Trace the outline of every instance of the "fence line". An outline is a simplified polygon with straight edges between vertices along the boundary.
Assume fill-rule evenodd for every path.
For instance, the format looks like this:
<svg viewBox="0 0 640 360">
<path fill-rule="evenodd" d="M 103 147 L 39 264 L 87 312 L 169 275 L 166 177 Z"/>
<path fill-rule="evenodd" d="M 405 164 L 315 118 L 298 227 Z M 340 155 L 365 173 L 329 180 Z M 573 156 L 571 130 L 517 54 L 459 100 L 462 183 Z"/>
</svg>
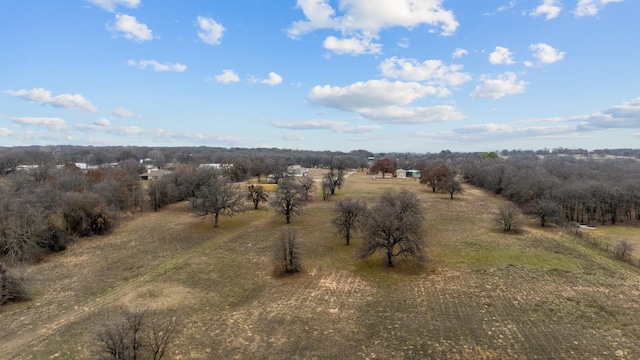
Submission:
<svg viewBox="0 0 640 360">
<path fill-rule="evenodd" d="M 600 240 L 593 236 L 586 233 L 580 229 L 569 225 L 570 224 L 562 224 L 562 227 L 571 234 L 580 239 L 584 240 L 590 244 L 614 256 L 621 261 L 626 262 L 636 267 L 640 267 L 640 258 L 635 256 L 631 255 L 629 249 L 623 251 L 618 245 L 614 245 L 610 244 L 606 241 Z"/>
</svg>

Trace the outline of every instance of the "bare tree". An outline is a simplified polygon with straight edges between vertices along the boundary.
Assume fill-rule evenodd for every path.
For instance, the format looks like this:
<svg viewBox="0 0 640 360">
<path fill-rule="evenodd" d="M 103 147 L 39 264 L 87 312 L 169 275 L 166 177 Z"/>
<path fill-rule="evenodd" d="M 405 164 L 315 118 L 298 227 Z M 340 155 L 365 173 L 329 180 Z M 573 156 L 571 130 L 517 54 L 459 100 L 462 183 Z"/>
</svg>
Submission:
<svg viewBox="0 0 640 360">
<path fill-rule="evenodd" d="M 523 221 L 522 214 L 518 206 L 510 202 L 507 202 L 499 208 L 493 219 L 496 224 L 501 227 L 504 232 L 518 232 L 522 229 L 523 225 Z"/>
<path fill-rule="evenodd" d="M 275 243 L 273 256 L 275 271 L 276 274 L 291 274 L 299 272 L 302 270 L 301 254 L 299 247 L 297 233 L 295 229 L 290 227 L 286 227 L 281 232 Z"/>
<path fill-rule="evenodd" d="M 527 205 L 525 209 L 527 214 L 535 216 L 540 220 L 540 226 L 544 227 L 549 219 L 557 218 L 559 214 L 561 209 L 557 202 L 549 198 L 539 198 L 534 200 Z"/>
<path fill-rule="evenodd" d="M 313 178 L 306 174 L 305 174 L 297 180 L 302 189 L 304 199 L 306 202 L 309 198 L 310 194 L 314 192 L 315 186 L 315 182 Z"/>
<path fill-rule="evenodd" d="M 332 182 L 329 178 L 328 180 L 325 176 L 325 179 L 324 177 L 321 184 L 323 200 L 328 200 L 331 194 Z"/>
<path fill-rule="evenodd" d="M 270 204 L 277 214 L 285 217 L 287 224 L 290 224 L 291 218 L 299 213 L 302 209 L 305 203 L 303 194 L 299 185 L 295 181 L 290 178 L 285 178 L 280 181 Z"/>
<path fill-rule="evenodd" d="M 213 223 L 214 227 L 218 227 L 219 215 L 231 216 L 236 213 L 244 211 L 245 207 L 244 199 L 245 197 L 243 192 L 238 184 L 232 183 L 225 177 L 219 174 L 214 174 L 197 192 L 195 197 L 192 201 L 192 208 L 197 215 L 204 216 L 213 215 Z"/>
<path fill-rule="evenodd" d="M 333 226 L 336 228 L 338 234 L 345 237 L 346 245 L 349 245 L 352 233 L 356 231 L 360 228 L 360 222 L 363 212 L 366 211 L 366 206 L 364 202 L 360 200 L 350 198 L 346 198 L 337 202 L 335 209 L 336 214 L 332 221 Z"/>
<path fill-rule="evenodd" d="M 29 296 L 24 286 L 23 280 L 15 275 L 10 271 L 4 267 L 4 265 L 0 263 L 0 306 L 10 302 L 16 302 L 28 300 Z"/>
<path fill-rule="evenodd" d="M 614 249 L 615 253 L 621 260 L 626 261 L 629 256 L 630 256 L 632 251 L 633 251 L 633 245 L 629 243 L 629 242 L 625 240 L 621 240 L 615 247 Z"/>
<path fill-rule="evenodd" d="M 252 184 L 248 187 L 248 192 L 246 196 L 246 199 L 251 200 L 254 206 L 254 210 L 257 210 L 260 202 L 266 202 L 268 199 L 268 195 L 264 190 L 263 186 L 260 185 L 256 186 Z"/>
<path fill-rule="evenodd" d="M 463 189 L 461 183 L 453 176 L 449 176 L 437 183 L 437 188 L 443 191 L 448 193 L 450 195 L 450 199 L 453 199 L 453 194 L 463 194 Z"/>
<path fill-rule="evenodd" d="M 370 209 L 362 220 L 362 227 L 364 231 L 364 242 L 359 255 L 363 258 L 368 258 L 378 250 L 383 250 L 386 254 L 387 266 L 393 266 L 393 258 L 397 256 L 409 257 L 419 262 L 426 262 L 427 258 L 424 252 L 424 217 L 420 202 L 415 193 L 405 189 L 399 192 L 386 192 L 381 195 L 374 207 Z"/>
<path fill-rule="evenodd" d="M 100 359 L 111 360 L 135 360 L 140 358 L 145 359 L 149 358 L 159 360 L 164 357 L 176 331 L 175 319 L 163 319 L 150 317 L 147 310 L 139 308 L 133 311 L 119 311 L 117 317 L 109 317 L 103 320 L 100 326 L 94 335 L 95 341 L 95 356 Z"/>
</svg>

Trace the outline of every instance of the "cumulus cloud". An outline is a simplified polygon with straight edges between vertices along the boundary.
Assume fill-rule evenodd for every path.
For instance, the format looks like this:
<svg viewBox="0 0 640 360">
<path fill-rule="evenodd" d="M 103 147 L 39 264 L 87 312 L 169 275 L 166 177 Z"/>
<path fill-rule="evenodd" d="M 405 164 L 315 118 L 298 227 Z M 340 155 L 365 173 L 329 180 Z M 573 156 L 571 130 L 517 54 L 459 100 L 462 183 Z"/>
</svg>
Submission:
<svg viewBox="0 0 640 360">
<path fill-rule="evenodd" d="M 0 128 L 0 136 L 8 136 L 13 134 L 13 131 L 9 129 L 5 128 Z"/>
<path fill-rule="evenodd" d="M 460 58 L 463 56 L 468 54 L 468 51 L 462 48 L 456 48 L 453 53 L 452 56 L 452 58 Z"/>
<path fill-rule="evenodd" d="M 557 17 L 563 8 L 560 5 L 559 0 L 543 0 L 541 4 L 534 10 L 529 15 L 535 16 L 539 16 L 544 15 L 546 20 L 549 20 Z"/>
<path fill-rule="evenodd" d="M 345 87 L 324 85 L 324 86 L 314 86 L 307 96 L 312 104 L 325 106 L 347 111 L 358 111 L 362 109 L 375 108 L 398 105 L 406 105 L 419 98 L 429 95 L 434 95 L 438 93 L 438 88 L 431 86 L 426 86 L 416 82 L 407 82 L 399 81 L 391 82 L 387 80 L 370 80 L 365 82 L 358 82 Z"/>
<path fill-rule="evenodd" d="M 377 54 L 381 53 L 382 45 L 378 43 L 372 43 L 372 38 L 354 38 L 356 37 L 340 39 L 333 36 L 329 36 L 324 40 L 323 45 L 326 49 L 340 55 L 345 54 L 351 55 L 370 54 Z"/>
<path fill-rule="evenodd" d="M 380 66 L 381 71 L 383 76 L 393 78 L 411 81 L 425 82 L 432 85 L 447 86 L 457 86 L 473 79 L 469 74 L 459 71 L 464 67 L 461 65 L 447 65 L 439 60 L 426 60 L 420 63 L 417 59 L 392 57 L 383 61 Z"/>
<path fill-rule="evenodd" d="M 580 0 L 576 6 L 574 10 L 574 14 L 579 17 L 588 16 L 596 16 L 607 4 L 612 3 L 616 3 L 624 1 L 622 0 Z"/>
<path fill-rule="evenodd" d="M 85 98 L 80 94 L 63 94 L 52 96 L 51 91 L 41 88 L 36 88 L 29 90 L 22 89 L 15 91 L 9 90 L 4 92 L 12 97 L 17 97 L 40 104 L 48 104 L 55 107 L 69 109 L 76 109 L 88 111 L 93 113 L 97 112 L 97 108 L 92 105 L 91 101 Z"/>
<path fill-rule="evenodd" d="M 67 125 L 64 119 L 53 117 L 13 117 L 12 120 L 14 122 L 21 125 L 29 125 L 44 128 L 51 130 L 58 131 L 62 131 L 67 129 Z"/>
<path fill-rule="evenodd" d="M 381 30 L 394 27 L 403 27 L 409 29 L 424 24 L 440 28 L 442 35 L 446 36 L 454 34 L 459 25 L 452 11 L 444 9 L 442 5 L 442 0 L 340 0 L 336 7 L 343 13 L 338 15 L 336 11 L 331 5 L 329 0 L 297 0 L 297 6 L 304 14 L 307 20 L 295 21 L 287 31 L 290 38 L 298 38 L 307 33 L 321 29 L 330 29 L 340 32 L 344 38 L 340 39 L 334 36 L 328 36 L 324 43 L 324 47 L 339 54 L 357 55 L 362 54 L 378 54 L 381 50 L 381 45 L 370 41 L 377 39 Z"/>
<path fill-rule="evenodd" d="M 550 64 L 554 63 L 563 59 L 566 53 L 558 50 L 554 48 L 549 45 L 543 43 L 539 43 L 530 45 L 529 49 L 533 52 L 533 56 L 537 59 L 539 64 Z"/>
<path fill-rule="evenodd" d="M 239 77 L 233 70 L 229 69 L 224 69 L 222 73 L 213 77 L 216 82 L 227 84 L 241 81 Z"/>
<path fill-rule="evenodd" d="M 167 62 L 165 63 L 161 63 L 155 60 L 142 60 L 138 61 L 132 60 L 127 60 L 127 65 L 137 67 L 141 69 L 145 69 L 148 67 L 154 68 L 153 69 L 158 72 L 165 72 L 169 71 L 174 72 L 184 72 L 187 68 L 187 66 L 179 63 L 172 64 Z"/>
<path fill-rule="evenodd" d="M 130 15 L 122 14 L 115 14 L 115 23 L 109 27 L 111 31 L 121 32 L 126 39 L 132 40 L 137 42 L 148 41 L 153 39 L 152 31 L 143 23 L 139 23 L 135 17 Z"/>
<path fill-rule="evenodd" d="M 288 141 L 302 141 L 306 140 L 306 137 L 302 134 L 298 132 L 290 132 L 288 133 L 280 133 L 276 134 L 276 136 L 283 140 Z"/>
<path fill-rule="evenodd" d="M 514 64 L 513 55 L 508 48 L 502 47 L 497 45 L 495 49 L 490 55 L 489 60 L 491 64 L 498 65 L 502 64 L 507 65 Z"/>
<path fill-rule="evenodd" d="M 225 30 L 226 30 L 223 25 L 217 22 L 212 18 L 198 16 L 197 18 L 198 28 L 199 26 L 198 37 L 204 42 L 213 45 L 217 45 L 221 43 L 221 39 Z"/>
<path fill-rule="evenodd" d="M 481 85 L 477 86 L 470 96 L 473 98 L 489 98 L 498 99 L 508 95 L 513 95 L 525 92 L 527 83 L 523 81 L 519 81 L 516 74 L 512 72 L 507 72 L 494 78 L 484 76 L 480 79 L 483 81 Z"/>
<path fill-rule="evenodd" d="M 87 1 L 104 9 L 108 11 L 112 12 L 119 6 L 123 6 L 129 8 L 137 8 L 140 4 L 140 0 L 87 0 Z"/>
<path fill-rule="evenodd" d="M 254 77 L 250 79 L 250 82 L 255 83 L 265 84 L 267 85 L 274 86 L 279 85 L 283 81 L 282 77 L 278 74 L 274 72 L 270 72 L 267 79 L 259 79 Z"/>
</svg>

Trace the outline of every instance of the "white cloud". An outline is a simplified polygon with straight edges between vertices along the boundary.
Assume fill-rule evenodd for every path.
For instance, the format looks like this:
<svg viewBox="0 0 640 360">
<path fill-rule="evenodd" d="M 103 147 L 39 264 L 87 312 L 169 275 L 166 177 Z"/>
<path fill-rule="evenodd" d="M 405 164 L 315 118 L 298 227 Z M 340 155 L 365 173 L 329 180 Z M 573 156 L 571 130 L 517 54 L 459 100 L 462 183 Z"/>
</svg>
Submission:
<svg viewBox="0 0 640 360">
<path fill-rule="evenodd" d="M 107 126 L 105 127 L 111 126 L 111 125 L 110 121 L 106 118 L 102 117 L 93 123 L 99 126 Z"/>
<path fill-rule="evenodd" d="M 408 48 L 410 45 L 410 40 L 407 38 L 401 38 L 397 43 L 398 46 L 402 48 Z"/>
<path fill-rule="evenodd" d="M 115 108 L 112 112 L 113 115 L 120 118 L 141 118 L 142 116 L 135 113 L 127 109 L 123 108 Z"/>
<path fill-rule="evenodd" d="M 294 122 L 286 122 L 276 121 L 272 122 L 272 125 L 279 128 L 302 130 L 329 130 L 335 133 L 362 133 L 373 132 L 382 128 L 378 125 L 372 125 L 350 126 L 348 122 L 342 121 L 318 119 L 319 120 L 310 120 Z"/>
<path fill-rule="evenodd" d="M 343 128 L 335 129 L 334 128 L 334 132 L 343 133 L 355 134 L 359 134 L 373 132 L 380 130 L 382 127 L 378 125 L 360 125 L 358 126 L 347 126 Z"/>
<path fill-rule="evenodd" d="M 522 93 L 524 93 L 526 88 L 527 83 L 523 81 L 519 81 L 515 73 L 511 72 L 507 72 L 494 78 L 484 76 L 481 80 L 484 82 L 481 85 L 477 86 L 470 96 L 473 98 L 489 98 L 498 99 L 508 95 L 512 95 Z"/>
<path fill-rule="evenodd" d="M 179 63 L 172 64 L 167 62 L 168 63 L 160 63 L 155 60 L 142 60 L 138 61 L 132 60 L 128 60 L 127 64 L 130 66 L 134 66 L 144 70 L 148 67 L 152 67 L 155 71 L 160 72 L 172 71 L 175 72 L 184 72 L 187 68 L 187 66 Z"/>
<path fill-rule="evenodd" d="M 14 122 L 21 125 L 30 125 L 56 131 L 61 131 L 67 129 L 67 125 L 65 121 L 61 118 L 49 117 L 13 117 L 12 120 Z"/>
<path fill-rule="evenodd" d="M 378 43 L 372 43 L 370 38 L 354 38 L 356 37 L 340 39 L 333 36 L 329 36 L 324 40 L 323 45 L 324 48 L 340 55 L 346 54 L 350 55 L 373 54 L 377 54 L 381 53 L 382 45 Z"/>
<path fill-rule="evenodd" d="M 333 36 L 328 37 L 324 42 L 325 48 L 341 54 L 347 54 L 356 55 L 365 53 L 376 54 L 381 51 L 381 44 L 370 43 L 372 39 L 377 39 L 381 30 L 396 27 L 411 29 L 423 24 L 440 28 L 442 35 L 446 36 L 454 34 L 459 25 L 452 11 L 444 9 L 442 5 L 442 0 L 340 0 L 337 5 L 337 9 L 341 11 L 342 15 L 336 15 L 336 11 L 331 5 L 329 0 L 298 0 L 297 5 L 304 13 L 306 20 L 297 21 L 293 23 L 287 31 L 290 38 L 298 38 L 307 33 L 321 29 L 330 29 L 340 32 L 344 38 L 340 39 Z"/>
<path fill-rule="evenodd" d="M 459 72 L 464 67 L 461 65 L 447 65 L 439 60 L 426 60 L 420 64 L 416 59 L 406 58 L 399 58 L 393 57 L 384 60 L 379 67 L 383 76 L 393 78 L 411 81 L 425 82 L 432 85 L 449 86 L 457 86 L 473 79 L 468 73 Z"/>
<path fill-rule="evenodd" d="M 35 88 L 30 90 L 21 89 L 16 91 L 9 90 L 4 92 L 11 96 L 23 98 L 23 99 L 41 104 L 48 104 L 55 107 L 69 109 L 78 109 L 88 111 L 93 113 L 97 112 L 97 108 L 92 105 L 90 100 L 86 99 L 80 94 L 64 94 L 52 96 L 50 91 L 43 88 Z"/>
<path fill-rule="evenodd" d="M 222 73 L 213 77 L 216 82 L 227 84 L 241 81 L 239 77 L 233 70 L 229 69 L 224 69 Z"/>
<path fill-rule="evenodd" d="M 388 123 L 401 124 L 419 124 L 459 120 L 465 119 L 467 117 L 453 106 L 445 105 L 440 106 L 426 107 L 406 107 L 392 106 L 376 109 L 364 109 L 360 111 L 362 116 L 372 120 Z"/>
<path fill-rule="evenodd" d="M 268 78 L 264 79 L 253 78 L 249 80 L 253 83 L 259 83 L 268 85 L 273 86 L 279 85 L 283 80 L 281 76 L 278 74 L 274 72 L 270 72 Z"/>
<path fill-rule="evenodd" d="M 604 111 L 588 115 L 578 117 L 568 118 L 567 121 L 579 121 L 579 130 L 592 130 L 618 128 L 640 128 L 640 97 L 631 101 L 605 109 Z"/>
<path fill-rule="evenodd" d="M 276 121 L 272 122 L 272 125 L 279 128 L 295 129 L 302 130 L 330 130 L 346 126 L 348 125 L 348 122 L 343 121 L 327 120 L 321 120 L 310 120 L 294 122 L 286 122 Z"/>
<path fill-rule="evenodd" d="M 432 86 L 426 86 L 416 82 L 405 82 L 399 81 L 391 82 L 387 80 L 372 80 L 364 82 L 359 82 L 343 87 L 326 85 L 313 87 L 308 96 L 309 100 L 316 105 L 325 106 L 347 111 L 360 111 L 361 109 L 376 108 L 397 105 L 403 105 L 408 104 L 417 99 L 429 95 L 434 95 L 438 93 L 438 89 Z"/>
<path fill-rule="evenodd" d="M 0 128 L 0 136 L 9 136 L 13 134 L 13 131 L 9 129 L 5 128 Z"/>
<path fill-rule="evenodd" d="M 140 0 L 87 0 L 87 1 L 104 9 L 108 11 L 113 12 L 117 6 L 124 6 L 128 8 L 137 8 L 140 4 Z"/>
<path fill-rule="evenodd" d="M 115 24 L 112 26 L 110 26 L 110 30 L 120 32 L 124 34 L 123 36 L 127 39 L 139 42 L 151 40 L 153 39 L 152 31 L 143 23 L 139 23 L 135 17 L 130 15 L 122 14 L 115 14 Z"/>
<path fill-rule="evenodd" d="M 298 132 L 292 132 L 288 133 L 279 133 L 275 135 L 285 141 L 302 141 L 306 140 L 306 137 L 302 134 Z"/>
<path fill-rule="evenodd" d="M 468 51 L 462 48 L 456 48 L 453 53 L 452 56 L 452 58 L 460 58 L 463 56 L 468 54 Z"/>
<path fill-rule="evenodd" d="M 213 45 L 217 45 L 221 43 L 221 39 L 225 30 L 226 30 L 221 24 L 217 22 L 212 18 L 198 16 L 197 19 L 199 29 L 198 33 L 198 37 L 205 43 Z"/>
<path fill-rule="evenodd" d="M 543 0 L 541 4 L 533 11 L 529 14 L 533 16 L 538 16 L 545 15 L 545 19 L 548 20 L 555 18 L 558 16 L 562 9 L 560 5 L 559 0 Z"/>
<path fill-rule="evenodd" d="M 496 46 L 495 50 L 490 54 L 489 59 L 490 63 L 496 65 L 504 64 L 507 65 L 513 64 L 515 63 L 512 57 L 513 55 L 508 48 L 503 47 L 499 46 Z"/>
<path fill-rule="evenodd" d="M 546 64 L 550 64 L 554 63 L 563 59 L 566 52 L 561 52 L 554 48 L 549 45 L 543 43 L 539 43 L 530 45 L 529 49 L 532 51 L 535 58 L 538 59 L 539 63 Z"/>
<path fill-rule="evenodd" d="M 602 10 L 607 4 L 612 3 L 616 3 L 624 1 L 622 0 L 580 0 L 576 6 L 574 10 L 574 14 L 579 17 L 586 16 L 594 16 L 598 14 L 600 10 Z"/>
</svg>

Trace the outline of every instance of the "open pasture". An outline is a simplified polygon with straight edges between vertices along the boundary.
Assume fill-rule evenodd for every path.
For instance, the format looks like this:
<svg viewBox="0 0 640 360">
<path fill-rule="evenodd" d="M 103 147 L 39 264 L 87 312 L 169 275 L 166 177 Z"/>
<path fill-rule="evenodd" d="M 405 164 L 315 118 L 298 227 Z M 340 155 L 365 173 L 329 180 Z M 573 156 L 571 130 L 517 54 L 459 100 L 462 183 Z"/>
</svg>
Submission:
<svg viewBox="0 0 640 360">
<path fill-rule="evenodd" d="M 270 259 L 271 243 L 285 223 L 262 203 L 260 209 L 221 219 L 219 229 L 189 213 L 185 203 L 173 205 L 155 213 L 146 213 L 122 224 L 112 235 L 81 240 L 41 263 L 24 270 L 34 300 L 0 308 L 0 359 L 63 359 L 90 358 L 95 330 L 102 316 L 118 306 L 131 307 L 141 306 L 179 320 L 179 330 L 167 357 L 173 359 L 267 358 L 458 359 L 533 359 L 640 358 L 640 279 L 638 270 L 612 258 L 553 227 L 540 229 L 531 221 L 521 235 L 503 234 L 492 225 L 491 218 L 501 199 L 469 186 L 451 201 L 446 194 L 431 193 L 415 179 L 383 179 L 355 173 L 330 201 L 322 201 L 318 190 L 303 215 L 291 221 L 302 238 L 304 273 L 283 277 L 272 276 Z M 371 200 L 382 191 L 403 187 L 416 191 L 424 202 L 429 262 L 424 268 L 400 259 L 394 268 L 387 268 L 380 256 L 361 261 L 356 255 L 360 240 L 359 236 L 347 247 L 330 226 L 333 207 L 339 199 L 353 195 Z"/>
</svg>

